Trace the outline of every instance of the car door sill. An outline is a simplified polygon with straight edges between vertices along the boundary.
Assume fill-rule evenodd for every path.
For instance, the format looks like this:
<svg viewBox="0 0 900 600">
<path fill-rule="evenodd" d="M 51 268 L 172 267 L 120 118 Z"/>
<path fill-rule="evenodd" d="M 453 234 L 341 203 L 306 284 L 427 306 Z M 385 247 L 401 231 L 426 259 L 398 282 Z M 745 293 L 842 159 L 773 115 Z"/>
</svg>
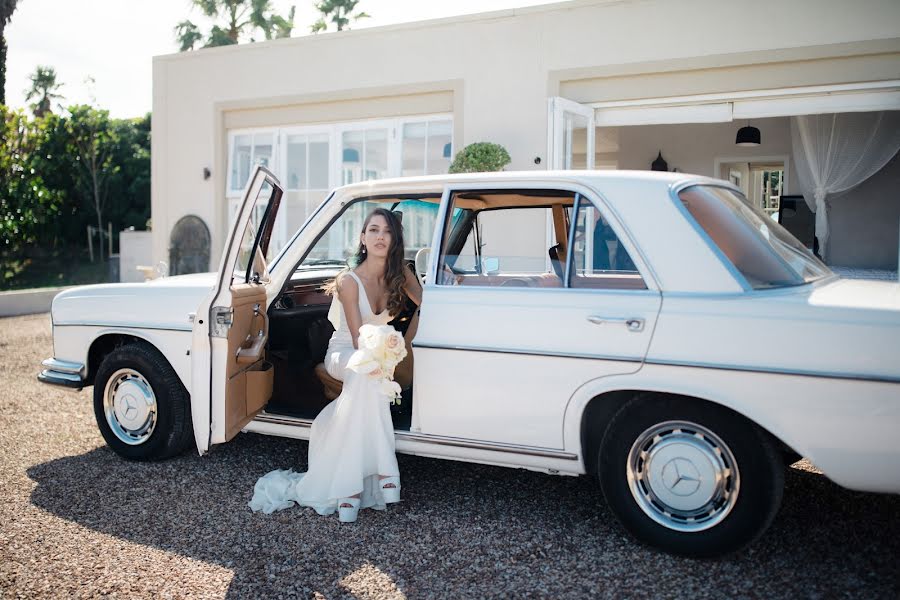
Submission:
<svg viewBox="0 0 900 600">
<path fill-rule="evenodd" d="M 502 443 L 420 433 L 403 430 L 395 430 L 395 436 L 398 441 L 404 441 L 494 451 L 566 460 L 578 460 L 578 455 L 560 450 L 529 446 Z M 286 425 L 303 428 L 310 428 L 313 420 L 281 415 L 271 414 L 263 412 L 256 416 L 254 420 L 260 422 L 281 425 Z"/>
</svg>

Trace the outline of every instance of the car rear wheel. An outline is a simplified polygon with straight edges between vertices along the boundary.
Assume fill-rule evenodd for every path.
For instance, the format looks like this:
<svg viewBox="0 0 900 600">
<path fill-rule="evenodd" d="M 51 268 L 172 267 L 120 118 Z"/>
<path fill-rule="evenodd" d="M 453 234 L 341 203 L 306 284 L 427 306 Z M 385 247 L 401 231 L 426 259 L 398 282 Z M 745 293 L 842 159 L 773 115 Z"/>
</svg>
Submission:
<svg viewBox="0 0 900 600">
<path fill-rule="evenodd" d="M 646 393 L 635 397 L 622 407 L 609 424 L 600 446 L 598 461 L 598 473 L 602 489 L 610 507 L 627 530 L 640 541 L 672 553 L 700 557 L 717 556 L 738 550 L 759 537 L 772 522 L 781 503 L 784 475 L 781 457 L 767 434 L 738 414 L 715 404 L 681 397 Z"/>
<path fill-rule="evenodd" d="M 123 457 L 134 460 L 159 460 L 171 457 L 183 451 L 190 443 L 193 433 L 190 409 L 189 395 L 172 367 L 156 349 L 144 343 L 132 343 L 117 348 L 105 357 L 98 368 L 94 383 L 94 410 L 99 429 L 110 448 Z"/>
</svg>

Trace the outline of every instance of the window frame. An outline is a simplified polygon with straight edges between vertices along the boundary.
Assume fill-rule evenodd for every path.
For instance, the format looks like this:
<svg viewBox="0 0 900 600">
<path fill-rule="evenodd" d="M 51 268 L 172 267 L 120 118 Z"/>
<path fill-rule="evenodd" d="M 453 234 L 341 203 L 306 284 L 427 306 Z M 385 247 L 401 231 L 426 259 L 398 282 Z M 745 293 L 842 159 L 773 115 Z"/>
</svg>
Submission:
<svg viewBox="0 0 900 600">
<path fill-rule="evenodd" d="M 233 179 L 232 175 L 235 144 L 237 136 L 246 135 L 251 135 L 251 151 L 250 176 L 254 167 L 253 156 L 255 149 L 255 136 L 262 134 L 269 134 L 273 135 L 271 164 L 267 167 L 275 174 L 276 167 L 279 172 L 283 170 L 280 164 L 276 165 L 281 159 L 279 132 L 279 128 L 267 127 L 228 130 L 228 162 L 226 170 L 225 195 L 226 199 L 242 198 L 249 180 L 248 174 L 248 180 L 241 189 L 233 189 Z"/>
<path fill-rule="evenodd" d="M 579 183 L 544 180 L 524 182 L 497 182 L 487 186 L 482 183 L 468 183 L 445 185 L 432 248 L 439 249 L 432 253 L 425 285 L 434 285 L 446 289 L 484 289 L 477 286 L 449 286 L 436 283 L 436 274 L 443 261 L 445 239 L 451 232 L 449 219 L 452 214 L 451 198 L 458 192 L 489 192 L 540 191 L 572 193 L 573 197 L 573 218 L 568 219 L 567 242 L 571 242 L 577 222 L 577 214 L 574 210 L 576 201 L 580 198 L 602 214 L 629 256 L 644 284 L 644 289 L 594 288 L 579 288 L 570 286 L 570 270 L 572 263 L 572 251 L 567 252 L 563 286 L 548 288 L 532 287 L 528 288 L 514 287 L 490 287 L 491 290 L 519 290 L 526 289 L 543 293 L 561 290 L 569 290 L 576 293 L 662 293 L 657 278 L 616 211 L 600 192 L 595 189 Z M 486 210 L 503 210 L 498 207 L 491 209 L 483 209 L 476 212 L 473 220 L 476 224 L 478 214 Z M 542 208 L 549 209 L 552 205 L 538 205 L 528 208 Z M 548 227 L 552 227 L 552 222 L 548 220 Z"/>
<path fill-rule="evenodd" d="M 307 150 L 310 145 L 308 138 L 317 135 L 326 135 L 328 139 L 328 167 L 327 188 L 291 188 L 285 180 L 284 192 L 293 192 L 328 191 L 335 187 L 333 173 L 335 167 L 333 163 L 335 156 L 333 148 L 334 141 L 330 125 L 298 125 L 277 128 L 280 138 L 279 143 L 281 158 L 278 171 L 283 174 L 286 180 L 288 173 L 288 137 L 296 135 L 307 136 Z M 309 179 L 309 155 L 308 150 L 306 159 L 307 173 L 307 182 Z"/>
<path fill-rule="evenodd" d="M 452 113 L 440 113 L 421 117 L 403 117 L 399 118 L 397 127 L 399 142 L 398 154 L 399 164 L 399 170 L 395 176 L 402 177 L 403 167 L 404 138 L 403 133 L 404 129 L 407 124 L 415 124 L 422 123 L 426 126 L 425 149 L 425 154 L 423 164 L 423 176 L 435 175 L 428 173 L 428 164 L 427 160 L 428 142 L 430 135 L 430 127 L 431 123 L 441 121 L 449 121 L 450 125 L 450 135 L 451 155 L 449 159 L 451 165 L 453 160 L 453 149 L 455 148 L 454 131 L 454 122 Z"/>
</svg>

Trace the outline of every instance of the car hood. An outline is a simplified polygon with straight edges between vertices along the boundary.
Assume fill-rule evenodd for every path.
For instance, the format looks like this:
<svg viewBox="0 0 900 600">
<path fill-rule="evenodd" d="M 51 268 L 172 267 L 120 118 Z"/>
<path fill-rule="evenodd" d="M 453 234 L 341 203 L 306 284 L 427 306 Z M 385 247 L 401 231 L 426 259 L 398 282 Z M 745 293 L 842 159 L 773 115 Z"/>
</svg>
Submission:
<svg viewBox="0 0 900 600">
<path fill-rule="evenodd" d="M 142 283 L 121 283 L 90 285 L 71 288 L 60 293 L 53 300 L 51 311 L 54 325 L 97 325 L 184 330 L 191 330 L 190 314 L 196 310 L 202 299 L 210 293 L 216 282 L 217 273 L 211 272 L 160 278 Z"/>
</svg>

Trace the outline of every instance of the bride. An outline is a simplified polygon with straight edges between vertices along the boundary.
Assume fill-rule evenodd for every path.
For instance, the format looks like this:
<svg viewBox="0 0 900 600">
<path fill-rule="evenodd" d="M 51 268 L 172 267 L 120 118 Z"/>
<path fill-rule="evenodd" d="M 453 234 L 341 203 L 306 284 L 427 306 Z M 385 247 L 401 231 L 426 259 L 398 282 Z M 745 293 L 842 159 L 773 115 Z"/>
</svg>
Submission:
<svg viewBox="0 0 900 600">
<path fill-rule="evenodd" d="M 364 222 L 356 255 L 350 264 L 356 266 L 343 270 L 325 291 L 334 295 L 328 317 L 336 329 L 328 344 L 325 363 L 329 375 L 343 381 L 343 392 L 319 413 L 311 427 L 308 457 L 309 467 L 307 473 L 296 473 L 290 470 L 276 470 L 265 475 L 256 482 L 250 508 L 267 514 L 297 504 L 314 508 L 321 515 L 329 515 L 337 510 L 341 522 L 355 522 L 360 507 L 381 510 L 400 499 L 400 483 L 393 428 L 388 402 L 376 379 L 347 368 L 350 358 L 358 348 L 359 329 L 363 324 L 385 325 L 397 315 L 409 297 L 416 305 L 421 305 L 422 289 L 417 278 L 405 265 L 402 225 L 396 215 L 387 209 L 379 208 L 371 212 Z"/>
</svg>

